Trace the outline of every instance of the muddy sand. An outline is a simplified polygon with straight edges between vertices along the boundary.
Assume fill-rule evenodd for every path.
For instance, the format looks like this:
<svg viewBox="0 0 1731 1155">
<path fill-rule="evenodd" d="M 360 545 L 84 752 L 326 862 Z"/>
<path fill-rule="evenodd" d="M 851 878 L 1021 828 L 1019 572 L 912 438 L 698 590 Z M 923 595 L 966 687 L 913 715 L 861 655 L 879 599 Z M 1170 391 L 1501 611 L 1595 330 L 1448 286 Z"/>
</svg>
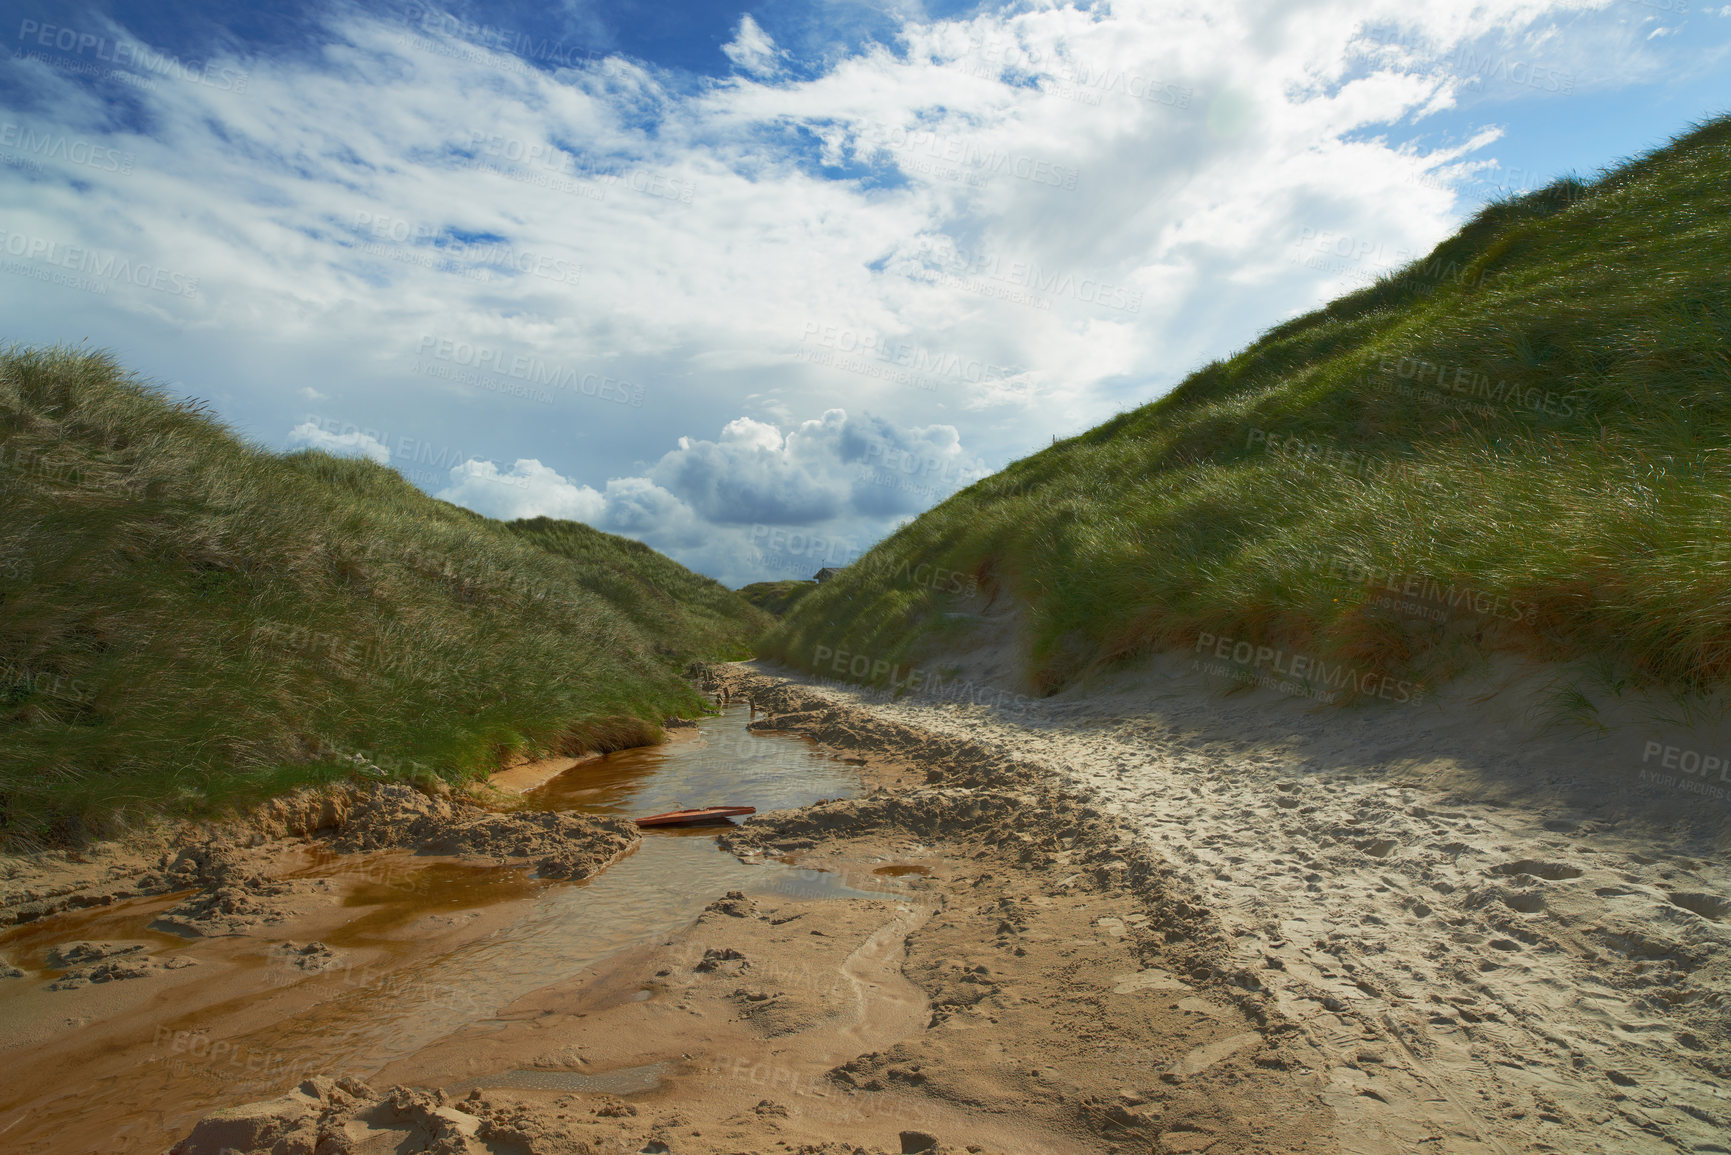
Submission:
<svg viewBox="0 0 1731 1155">
<path fill-rule="evenodd" d="M 91 975 L 66 990 L 42 982 L 8 1012 L 25 1020 L 6 1050 L 21 1076 L 6 1090 L 0 1129 L 13 1150 L 582 1152 L 1334 1150 L 1317 1059 L 1265 1020 L 1260 996 L 1219 968 L 1223 940 L 1161 865 L 1134 852 L 1120 828 L 1067 795 L 1046 775 L 915 734 L 885 731 L 854 747 L 831 733 L 829 747 L 859 770 L 866 794 L 753 820 L 724 839 L 744 863 L 791 862 L 828 880 L 810 892 L 722 891 L 679 930 L 627 948 L 483 1013 L 441 997 L 425 960 L 453 956 L 508 924 L 532 898 L 510 892 L 494 865 L 605 866 L 619 834 L 603 819 L 564 814 L 493 815 L 389 786 L 319 807 L 298 799 L 244 830 L 158 854 L 149 871 L 111 847 L 84 864 L 62 863 L 58 894 L 14 882 L 8 950 L 44 963 L 151 963 L 128 981 Z M 335 1070 L 318 1052 L 341 1043 L 272 1027 L 357 996 L 414 1020 L 369 1062 Z M 485 871 L 494 892 L 452 895 L 413 920 L 353 933 L 353 896 L 416 878 L 430 849 L 446 871 Z M 152 912 L 155 941 L 126 941 L 108 929 Z M 117 1089 L 57 1101 L 55 1087 L 91 1084 Z M 732 686 L 734 697 L 770 688 L 756 681 Z M 66 955 L 70 939 L 101 958 Z M 963 772 L 977 784 L 927 781 Z"/>
<path fill-rule="evenodd" d="M 257 1078 L 232 1076 L 244 1024 L 279 1013 L 278 1001 L 326 999 L 368 945 L 342 941 L 340 897 L 403 867 L 407 834 L 348 834 L 297 818 L 256 827 L 237 867 L 193 857 L 179 877 L 202 890 L 127 898 L 169 880 L 92 856 L 84 885 L 9 905 L 59 905 L 54 934 L 21 944 L 72 968 L 129 967 L 165 957 L 102 938 L 100 901 L 198 913 L 219 929 L 124 983 L 88 975 L 76 990 L 32 992 L 48 1008 L 7 1058 L 33 1064 L 31 1110 L 0 1115 L 21 1150 L 599 1152 L 1727 1151 L 1725 913 L 1707 900 L 1727 893 L 1723 855 L 1653 852 L 1652 832 L 1470 789 L 1467 758 L 1425 775 L 1395 774 L 1392 752 L 1413 716 L 1325 713 L 1196 695 L 1149 705 L 1143 692 L 1055 702 L 1039 715 L 881 697 L 732 664 L 709 671 L 707 688 L 760 708 L 757 730 L 802 733 L 859 766 L 863 795 L 757 817 L 721 839 L 745 863 L 790 863 L 827 872 L 821 894 L 746 888 L 716 895 L 692 922 L 474 1015 L 427 1000 L 418 961 L 495 932 L 529 899 L 512 893 L 448 897 L 445 909 L 389 929 L 382 992 L 440 1021 L 354 1070 L 266 1061 Z M 113 1122 L 40 1107 L 66 1062 L 143 1054 L 165 1069 L 156 1089 L 215 1113 L 161 1112 L 150 1148 L 118 1145 Z M 586 826 L 456 835 L 422 812 L 450 802 L 425 798 L 385 827 L 410 829 L 446 863 L 570 861 L 574 877 L 617 858 L 607 822 L 561 814 Z M 213 991 L 192 982 L 200 966 L 268 942 L 278 989 L 262 997 L 258 973 L 231 967 Z M 115 991 L 186 1001 L 188 1031 L 142 1030 L 142 1000 L 113 1004 Z M 240 896 L 267 909 L 229 913 L 209 896 L 251 869 Z M 307 880 L 309 856 L 328 864 L 343 849 L 366 870 Z M 1314 738 L 1346 727 L 1356 762 Z"/>
</svg>

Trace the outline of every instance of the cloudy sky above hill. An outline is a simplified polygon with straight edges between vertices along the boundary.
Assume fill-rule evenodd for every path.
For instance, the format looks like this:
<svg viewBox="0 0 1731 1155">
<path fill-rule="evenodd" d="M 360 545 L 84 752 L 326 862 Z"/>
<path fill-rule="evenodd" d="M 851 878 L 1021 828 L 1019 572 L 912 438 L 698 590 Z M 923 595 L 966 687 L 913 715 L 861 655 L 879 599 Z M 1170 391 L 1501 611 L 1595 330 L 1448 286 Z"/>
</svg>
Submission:
<svg viewBox="0 0 1731 1155">
<path fill-rule="evenodd" d="M 1265 328 L 1423 253 L 1487 199 L 1616 162 L 1731 107 L 1731 7 L 1666 0 L 1301 0 L 995 5 L 901 2 L 441 4 L 194 3 L 7 4 L 0 25 L 12 49 L 0 63 L 0 302 L 12 342 L 89 341 L 178 393 L 207 398 L 238 431 L 273 448 L 315 447 L 387 461 L 428 491 L 495 516 L 567 516 L 637 538 L 733 585 L 844 562 L 899 523 L 1009 461 L 1147 400 Z"/>
</svg>

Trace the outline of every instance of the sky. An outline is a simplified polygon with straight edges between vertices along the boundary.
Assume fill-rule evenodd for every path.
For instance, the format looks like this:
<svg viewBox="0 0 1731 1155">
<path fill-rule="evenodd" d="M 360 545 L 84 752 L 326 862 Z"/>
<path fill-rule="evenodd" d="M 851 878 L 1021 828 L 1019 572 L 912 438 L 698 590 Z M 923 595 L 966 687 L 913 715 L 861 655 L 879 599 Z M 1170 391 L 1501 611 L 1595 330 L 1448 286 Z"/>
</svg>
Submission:
<svg viewBox="0 0 1731 1155">
<path fill-rule="evenodd" d="M 204 398 L 239 435 L 274 450 L 314 448 L 386 462 L 433 495 L 496 517 L 563 516 L 638 539 L 732 586 L 843 565 L 900 524 L 1010 462 L 1152 399 L 1268 328 L 1422 255 L 1488 201 L 1616 164 L 1731 108 L 1731 6 L 1670 0 L 1234 0 L 1002 5 L 845 0 L 420 3 L 59 3 L 0 3 L 0 341 L 102 347 L 173 395 Z"/>
</svg>

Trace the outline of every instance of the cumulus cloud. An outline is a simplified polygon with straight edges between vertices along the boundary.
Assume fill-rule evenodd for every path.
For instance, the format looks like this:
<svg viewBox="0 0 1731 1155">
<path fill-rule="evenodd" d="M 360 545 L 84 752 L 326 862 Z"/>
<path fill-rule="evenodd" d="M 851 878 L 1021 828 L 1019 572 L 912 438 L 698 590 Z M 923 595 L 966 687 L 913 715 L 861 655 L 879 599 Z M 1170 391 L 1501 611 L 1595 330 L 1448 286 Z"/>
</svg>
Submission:
<svg viewBox="0 0 1731 1155">
<path fill-rule="evenodd" d="M 868 414 L 854 419 L 837 407 L 784 433 L 776 426 L 742 417 L 727 424 L 715 441 L 680 438 L 678 448 L 662 457 L 650 475 L 704 517 L 719 524 L 795 525 L 822 522 L 850 513 L 884 516 L 921 511 L 938 493 L 946 494 L 989 473 L 983 461 L 966 454 L 954 426 L 936 425 L 904 429 Z"/>
<path fill-rule="evenodd" d="M 611 478 L 601 490 L 572 480 L 537 460 L 518 460 L 506 469 L 491 461 L 468 460 L 450 469 L 450 483 L 435 496 L 504 520 L 543 516 L 581 521 L 604 530 L 637 538 L 691 566 L 735 584 L 817 568 L 808 547 L 815 535 L 819 565 L 850 560 L 902 518 L 917 513 L 990 472 L 982 461 L 966 451 L 954 426 L 902 428 L 882 418 L 832 409 L 785 432 L 775 425 L 743 417 L 727 423 L 715 440 L 684 437 L 645 474 Z"/>
<path fill-rule="evenodd" d="M 339 433 L 329 431 L 312 422 L 305 422 L 291 429 L 286 444 L 291 448 L 308 448 L 322 451 L 338 456 L 366 457 L 381 464 L 388 464 L 392 453 L 387 445 L 370 434 L 358 430 Z"/>
<path fill-rule="evenodd" d="M 435 495 L 440 498 L 504 520 L 542 516 L 593 523 L 601 519 L 605 504 L 601 494 L 589 486 L 575 484 L 535 459 L 517 460 L 509 470 L 501 470 L 495 462 L 472 459 L 451 468 L 451 484 Z"/>
</svg>

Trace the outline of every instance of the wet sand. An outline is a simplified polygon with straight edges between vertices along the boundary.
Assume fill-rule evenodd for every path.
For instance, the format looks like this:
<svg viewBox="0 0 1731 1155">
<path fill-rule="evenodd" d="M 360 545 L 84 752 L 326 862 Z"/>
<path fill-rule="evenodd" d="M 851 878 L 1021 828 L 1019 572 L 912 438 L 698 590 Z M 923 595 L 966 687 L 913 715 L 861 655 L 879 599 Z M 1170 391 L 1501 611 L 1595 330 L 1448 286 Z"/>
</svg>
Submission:
<svg viewBox="0 0 1731 1155">
<path fill-rule="evenodd" d="M 1219 924 L 1168 866 L 1136 849 L 1125 826 L 1082 802 L 1050 773 L 854 711 L 825 719 L 820 698 L 731 666 L 726 687 L 774 711 L 755 731 L 711 732 L 709 756 L 734 765 L 735 790 L 777 792 L 775 767 L 802 728 L 823 744 L 800 774 L 803 807 L 762 815 L 713 845 L 713 833 L 650 837 L 585 883 L 531 879 L 523 868 L 407 854 L 337 855 L 326 844 L 262 841 L 228 869 L 291 885 L 278 921 L 202 939 L 154 939 L 155 950 L 194 959 L 196 966 L 54 992 L 39 981 L 4 1005 L 8 1021 L 35 1024 L 8 1056 L 29 1071 L 0 1096 L 9 1151 L 159 1151 L 185 1136 L 178 1152 L 309 1150 L 322 1139 L 356 1150 L 539 1152 L 899 1151 L 925 1133 L 950 1152 L 1337 1151 L 1328 1057 L 1270 1008 L 1266 987 L 1233 966 Z M 583 800 L 599 814 L 698 801 L 708 768 L 638 789 L 631 762 L 659 757 L 650 751 L 581 766 L 524 796 L 530 807 Z M 35 967 L 67 934 L 121 940 L 182 897 L 163 894 L 15 928 L 0 946 Z"/>
<path fill-rule="evenodd" d="M 1150 861 L 1123 859 L 1123 830 L 1032 776 L 865 721 L 852 737 L 828 728 L 823 739 L 862 776 L 857 796 L 764 816 L 723 837 L 743 878 L 683 927 L 510 1000 L 488 1015 L 371 1072 L 368 1086 L 331 1089 L 205 1121 L 181 1151 L 215 1151 L 262 1118 L 315 1142 L 319 1135 L 466 1151 L 901 1151 L 906 1131 L 932 1135 L 946 1151 L 1335 1151 L 1320 1061 L 1266 1019 L 1260 996 L 1215 964 L 1223 945 L 1205 913 L 1187 902 Z M 981 788 L 929 785 L 965 762 Z M 789 711 L 757 723 L 772 735 L 798 725 L 802 714 Z M 606 775 L 565 779 L 567 789 L 607 792 Z M 644 847 L 704 847 L 706 839 L 647 839 Z"/>
</svg>

